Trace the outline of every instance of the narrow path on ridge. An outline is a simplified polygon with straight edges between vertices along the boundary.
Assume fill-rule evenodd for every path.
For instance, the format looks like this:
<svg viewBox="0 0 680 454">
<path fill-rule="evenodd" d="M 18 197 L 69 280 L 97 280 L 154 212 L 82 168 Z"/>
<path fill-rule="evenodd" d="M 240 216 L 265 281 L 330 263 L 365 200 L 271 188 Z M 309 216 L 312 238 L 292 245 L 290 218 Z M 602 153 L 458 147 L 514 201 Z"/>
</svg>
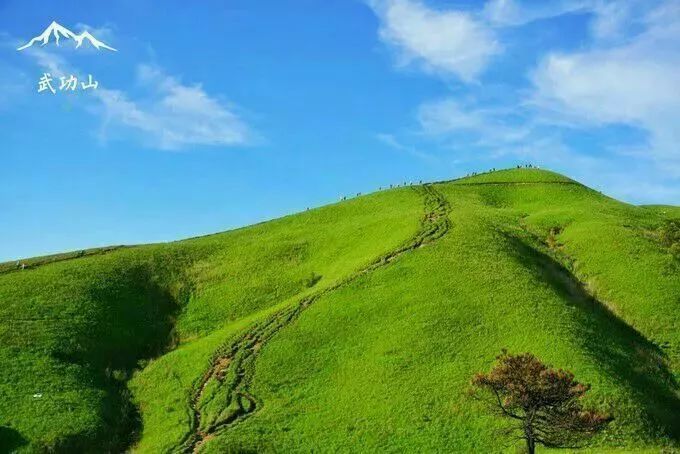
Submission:
<svg viewBox="0 0 680 454">
<path fill-rule="evenodd" d="M 378 258 L 362 269 L 353 273 L 334 284 L 302 299 L 267 318 L 219 349 L 212 358 L 210 366 L 197 385 L 189 405 L 192 419 L 191 429 L 175 448 L 174 452 L 198 452 L 204 443 L 222 431 L 245 419 L 262 407 L 263 403 L 250 393 L 250 386 L 254 373 L 254 364 L 263 345 L 284 328 L 296 320 L 304 310 L 324 295 L 347 285 L 363 275 L 386 265 L 406 253 L 442 237 L 449 230 L 450 224 L 448 217 L 449 205 L 446 199 L 430 184 L 413 187 L 423 195 L 425 207 L 420 229 L 414 237 L 402 246 Z"/>
</svg>

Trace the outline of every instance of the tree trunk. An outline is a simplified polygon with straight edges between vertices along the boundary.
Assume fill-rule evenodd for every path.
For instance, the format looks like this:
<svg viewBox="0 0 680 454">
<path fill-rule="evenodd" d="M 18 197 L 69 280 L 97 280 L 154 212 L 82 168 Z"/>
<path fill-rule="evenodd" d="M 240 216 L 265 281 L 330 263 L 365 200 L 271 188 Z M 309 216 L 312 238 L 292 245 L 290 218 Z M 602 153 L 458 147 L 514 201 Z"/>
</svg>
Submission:
<svg viewBox="0 0 680 454">
<path fill-rule="evenodd" d="M 528 454 L 535 454 L 535 443 L 532 424 L 531 423 L 531 419 L 524 420 L 524 430 L 525 438 L 527 445 L 527 450 Z"/>
<path fill-rule="evenodd" d="M 526 438 L 527 446 L 527 450 L 528 454 L 535 454 L 535 443 L 533 439 L 533 437 L 529 436 Z"/>
</svg>

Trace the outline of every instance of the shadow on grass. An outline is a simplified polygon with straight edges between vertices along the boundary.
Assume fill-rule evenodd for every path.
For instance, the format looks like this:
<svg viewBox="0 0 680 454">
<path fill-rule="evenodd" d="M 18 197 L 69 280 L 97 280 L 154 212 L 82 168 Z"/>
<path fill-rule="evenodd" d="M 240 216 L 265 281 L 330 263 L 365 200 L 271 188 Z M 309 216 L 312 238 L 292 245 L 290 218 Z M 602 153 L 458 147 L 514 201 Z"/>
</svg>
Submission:
<svg viewBox="0 0 680 454">
<path fill-rule="evenodd" d="M 4 426 L 0 426 L 0 453 L 10 453 L 27 444 L 27 440 L 16 430 L 9 427 Z"/>
<path fill-rule="evenodd" d="M 662 350 L 625 322 L 587 292 L 581 283 L 565 268 L 554 259 L 518 238 L 510 235 L 504 235 L 517 252 L 516 257 L 522 265 L 539 275 L 542 280 L 548 283 L 567 301 L 577 309 L 576 316 L 578 322 L 576 335 L 583 347 L 605 372 L 631 390 L 636 402 L 645 412 L 653 429 L 676 442 L 680 441 L 680 400 L 677 395 L 678 385 L 667 365 L 665 354 Z"/>
<path fill-rule="evenodd" d="M 142 430 L 142 420 L 138 409 L 133 403 L 127 384 L 134 371 L 148 360 L 159 356 L 174 348 L 176 341 L 174 329 L 175 318 L 184 300 L 188 298 L 188 289 L 182 288 L 174 293 L 168 290 L 170 283 L 159 282 L 153 271 L 145 266 L 135 266 L 104 276 L 105 285 L 93 286 L 89 290 L 89 300 L 93 306 L 101 308 L 84 328 L 78 328 L 70 334 L 71 342 L 64 344 L 51 355 L 63 363 L 77 364 L 88 371 L 90 385 L 105 392 L 106 398 L 102 400 L 99 411 L 103 422 L 96 432 L 77 434 L 56 440 L 54 445 L 45 448 L 63 452 L 125 452 L 137 442 Z"/>
</svg>

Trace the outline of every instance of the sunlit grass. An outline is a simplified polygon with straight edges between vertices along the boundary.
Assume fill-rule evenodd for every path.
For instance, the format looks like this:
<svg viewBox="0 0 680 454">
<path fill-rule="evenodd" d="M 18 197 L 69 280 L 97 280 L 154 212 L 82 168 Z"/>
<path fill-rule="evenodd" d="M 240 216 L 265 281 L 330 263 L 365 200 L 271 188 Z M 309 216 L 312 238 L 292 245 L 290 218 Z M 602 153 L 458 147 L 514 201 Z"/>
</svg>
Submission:
<svg viewBox="0 0 680 454">
<path fill-rule="evenodd" d="M 613 200 L 560 175 L 536 169 L 510 169 L 435 185 L 450 203 L 451 228 L 445 236 L 324 295 L 264 345 L 256 360 L 251 391 L 262 404 L 257 411 L 234 427 L 219 433 L 203 446 L 208 451 L 292 451 L 491 452 L 516 448 L 497 436 L 498 422 L 466 394 L 472 374 L 488 369 L 501 348 L 531 352 L 547 363 L 572 370 L 579 380 L 594 384 L 589 403 L 612 413 L 616 420 L 596 441 L 595 452 L 657 451 L 665 446 L 679 446 L 680 416 L 677 382 L 680 378 L 680 277 L 678 261 L 658 239 L 657 230 L 664 220 L 679 217 L 680 208 L 663 206 L 636 207 Z M 371 195 L 238 230 L 179 242 L 30 260 L 26 271 L 8 263 L 0 272 L 0 442 L 28 451 L 52 448 L 63 451 L 119 449 L 132 443 L 138 452 L 165 452 L 174 448 L 191 430 L 190 400 L 215 351 L 262 320 L 305 295 L 330 286 L 408 241 L 418 231 L 423 213 L 422 195 L 408 187 Z"/>
</svg>

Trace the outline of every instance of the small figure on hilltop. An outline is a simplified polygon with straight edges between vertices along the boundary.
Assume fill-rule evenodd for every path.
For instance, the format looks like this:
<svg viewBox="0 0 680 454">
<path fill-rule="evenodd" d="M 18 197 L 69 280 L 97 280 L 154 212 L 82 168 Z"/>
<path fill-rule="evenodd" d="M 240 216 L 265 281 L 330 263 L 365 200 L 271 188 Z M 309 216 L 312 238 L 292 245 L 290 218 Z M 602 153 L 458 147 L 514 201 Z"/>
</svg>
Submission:
<svg viewBox="0 0 680 454">
<path fill-rule="evenodd" d="M 578 383 L 571 372 L 551 368 L 529 353 L 513 355 L 503 350 L 495 367 L 487 374 L 480 373 L 473 378 L 472 384 L 475 388 L 472 394 L 482 398 L 498 416 L 513 419 L 515 423 L 509 430 L 521 438 L 525 440 L 528 453 L 534 454 L 536 444 L 541 444 L 547 447 L 576 447 L 581 445 L 588 439 L 604 429 L 612 419 L 609 415 L 581 407 L 580 399 L 591 389 L 589 385 Z"/>
</svg>

